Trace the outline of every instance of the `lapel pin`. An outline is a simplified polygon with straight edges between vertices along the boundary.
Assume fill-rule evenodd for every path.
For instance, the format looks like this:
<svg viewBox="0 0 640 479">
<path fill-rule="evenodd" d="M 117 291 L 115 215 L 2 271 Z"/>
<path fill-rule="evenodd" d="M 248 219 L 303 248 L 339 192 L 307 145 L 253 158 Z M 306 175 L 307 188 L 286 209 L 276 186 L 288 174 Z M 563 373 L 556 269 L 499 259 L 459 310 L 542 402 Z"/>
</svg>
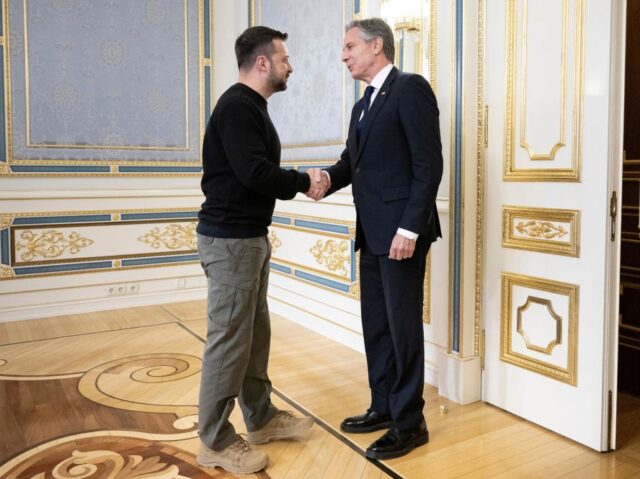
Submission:
<svg viewBox="0 0 640 479">
<path fill-rule="evenodd" d="M 381 94 L 381 95 L 385 95 L 386 93 L 386 91 L 382 91 Z"/>
</svg>

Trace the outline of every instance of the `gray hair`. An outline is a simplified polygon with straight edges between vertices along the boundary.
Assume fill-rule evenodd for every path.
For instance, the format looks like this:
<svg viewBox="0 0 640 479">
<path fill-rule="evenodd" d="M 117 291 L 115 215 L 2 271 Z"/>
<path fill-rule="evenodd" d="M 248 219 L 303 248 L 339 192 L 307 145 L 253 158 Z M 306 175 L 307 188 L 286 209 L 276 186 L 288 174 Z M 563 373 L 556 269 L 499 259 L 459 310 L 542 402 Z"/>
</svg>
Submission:
<svg viewBox="0 0 640 479">
<path fill-rule="evenodd" d="M 358 28 L 360 31 L 360 36 L 364 41 L 369 42 L 375 38 L 379 37 L 382 41 L 383 45 L 383 52 L 386 58 L 392 63 L 394 63 L 395 55 L 395 44 L 393 32 L 388 24 L 382 18 L 368 18 L 370 19 L 354 20 L 348 23 L 345 27 L 345 33 L 353 28 Z"/>
</svg>

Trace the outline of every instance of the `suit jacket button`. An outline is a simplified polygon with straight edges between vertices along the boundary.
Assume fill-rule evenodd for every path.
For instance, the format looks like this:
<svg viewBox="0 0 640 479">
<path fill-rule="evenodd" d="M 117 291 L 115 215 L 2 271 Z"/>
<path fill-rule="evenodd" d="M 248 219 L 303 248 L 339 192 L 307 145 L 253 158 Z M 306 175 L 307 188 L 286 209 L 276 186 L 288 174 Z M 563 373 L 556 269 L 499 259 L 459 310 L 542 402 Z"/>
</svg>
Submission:
<svg viewBox="0 0 640 479">
<path fill-rule="evenodd" d="M 360 169 L 358 166 L 355 170 L 356 175 L 358 172 L 359 174 Z"/>
</svg>

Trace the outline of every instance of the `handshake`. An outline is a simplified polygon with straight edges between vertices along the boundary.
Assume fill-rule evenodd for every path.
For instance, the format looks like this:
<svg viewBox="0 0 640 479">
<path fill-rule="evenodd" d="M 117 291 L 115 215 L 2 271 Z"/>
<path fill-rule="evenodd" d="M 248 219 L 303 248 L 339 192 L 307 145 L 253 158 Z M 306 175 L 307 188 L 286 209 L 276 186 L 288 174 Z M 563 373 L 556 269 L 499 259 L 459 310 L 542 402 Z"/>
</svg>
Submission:
<svg viewBox="0 0 640 479">
<path fill-rule="evenodd" d="M 317 168 L 312 168 L 306 171 L 310 179 L 310 188 L 305 194 L 310 198 L 317 201 L 323 198 L 328 190 L 331 186 L 330 178 L 328 174 Z"/>
</svg>

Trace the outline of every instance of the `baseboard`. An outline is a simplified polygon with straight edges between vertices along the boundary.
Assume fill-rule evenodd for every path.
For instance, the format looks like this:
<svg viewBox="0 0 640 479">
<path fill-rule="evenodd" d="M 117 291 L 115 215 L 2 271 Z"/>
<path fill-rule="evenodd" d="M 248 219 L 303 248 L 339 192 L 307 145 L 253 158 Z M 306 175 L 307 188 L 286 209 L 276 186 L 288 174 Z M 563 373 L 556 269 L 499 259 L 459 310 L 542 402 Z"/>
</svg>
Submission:
<svg viewBox="0 0 640 479">
<path fill-rule="evenodd" d="M 349 321 L 341 322 L 337 311 L 329 315 L 331 319 L 311 311 L 314 307 L 322 312 L 323 308 L 326 312 L 327 304 L 315 305 L 306 300 L 304 306 L 292 304 L 290 298 L 282 299 L 272 294 L 269 298 L 269 307 L 271 312 L 277 314 L 290 321 L 300 325 L 317 333 L 352 349 L 364 355 L 364 343 L 361 331 L 348 327 Z M 424 379 L 427 384 L 438 387 L 438 365 L 425 360 Z M 425 348 L 432 346 L 425 343 Z M 272 292 L 277 288 L 271 288 Z"/>
<path fill-rule="evenodd" d="M 89 285 L 45 290 L 38 290 L 2 295 L 4 305 L 0 311 L 0 323 L 65 315 L 161 304 L 206 299 L 206 278 L 202 275 L 192 277 L 145 280 L 138 279 L 128 283 L 121 282 Z"/>
<path fill-rule="evenodd" d="M 459 404 L 468 404 L 477 401 L 481 399 L 481 366 L 479 357 L 461 358 L 455 355 L 444 353 L 440 355 L 438 367 L 439 376 L 438 383 L 439 394 Z"/>
</svg>

